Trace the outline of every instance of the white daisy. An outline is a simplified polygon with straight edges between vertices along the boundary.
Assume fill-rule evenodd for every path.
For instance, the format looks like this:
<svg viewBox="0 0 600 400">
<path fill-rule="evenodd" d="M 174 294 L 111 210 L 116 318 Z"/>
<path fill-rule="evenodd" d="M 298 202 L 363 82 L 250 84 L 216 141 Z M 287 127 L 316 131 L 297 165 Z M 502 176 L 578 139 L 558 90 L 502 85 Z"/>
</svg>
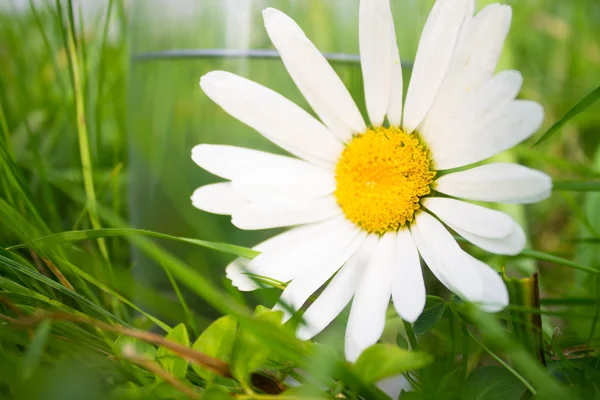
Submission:
<svg viewBox="0 0 600 400">
<path fill-rule="evenodd" d="M 485 250 L 498 254 L 517 255 L 526 243 L 522 228 L 508 215 L 463 200 L 529 204 L 549 197 L 552 183 L 548 175 L 516 164 L 494 163 L 441 175 L 438 171 L 471 165 L 508 149 L 530 137 L 542 124 L 543 108 L 533 101 L 515 100 L 523 81 L 518 71 L 494 72 L 511 22 L 511 7 L 494 4 L 474 15 L 474 0 L 437 0 L 422 33 L 404 106 L 401 66 L 389 0 L 361 0 L 359 16 L 360 50 L 367 109 L 371 125 L 367 125 L 345 86 L 323 56 L 293 20 L 275 8 L 263 11 L 265 26 L 288 71 L 320 121 L 276 92 L 239 76 L 221 70 L 208 73 L 199 81 L 203 90 L 218 106 L 298 158 L 229 146 L 203 144 L 194 148 L 192 158 L 200 167 L 229 181 L 201 187 L 192 195 L 193 205 L 205 211 L 232 216 L 232 223 L 240 229 L 253 230 L 280 227 L 294 227 L 254 247 L 262 253 L 253 260 L 239 259 L 227 267 L 227 275 L 240 290 L 247 291 L 259 287 L 249 273 L 288 283 L 276 308 L 299 310 L 320 287 L 330 282 L 306 311 L 297 335 L 306 340 L 320 332 L 352 301 L 346 336 L 345 355 L 351 361 L 381 337 L 390 297 L 400 317 L 413 323 L 423 310 L 426 295 L 419 255 L 438 279 L 454 293 L 493 312 L 508 305 L 508 293 L 502 280 L 492 268 L 463 251 L 448 228 Z"/>
</svg>

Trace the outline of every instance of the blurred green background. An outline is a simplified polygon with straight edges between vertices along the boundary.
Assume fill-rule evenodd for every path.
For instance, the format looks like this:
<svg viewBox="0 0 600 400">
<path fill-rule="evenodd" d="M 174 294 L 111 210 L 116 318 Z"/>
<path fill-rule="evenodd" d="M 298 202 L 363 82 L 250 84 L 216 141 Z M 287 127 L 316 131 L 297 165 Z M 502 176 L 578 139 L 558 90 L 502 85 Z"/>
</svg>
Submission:
<svg viewBox="0 0 600 400">
<path fill-rule="evenodd" d="M 62 2 L 62 17 L 54 1 L 0 0 L 0 129 L 4 161 L 0 166 L 0 198 L 15 207 L 31 225 L 23 229 L 32 237 L 71 230 L 91 228 L 90 207 L 86 205 L 79 142 L 82 126 L 87 130 L 93 181 L 101 211 L 101 226 L 115 226 L 106 215 L 120 216 L 134 227 L 179 236 L 251 246 L 271 235 L 272 231 L 246 232 L 234 228 L 227 217 L 208 214 L 193 208 L 189 198 L 196 187 L 219 180 L 196 166 L 190 158 L 192 147 L 200 143 L 222 143 L 279 152 L 278 148 L 210 102 L 198 86 L 199 77 L 216 68 L 234 72 L 267 86 L 309 109 L 279 60 L 232 58 L 186 58 L 138 59 L 141 53 L 178 49 L 272 49 L 262 23 L 261 9 L 275 6 L 293 17 L 323 52 L 358 54 L 358 0 L 106 0 Z M 596 0 L 508 0 L 513 9 L 513 21 L 500 66 L 520 70 L 525 78 L 521 97 L 538 101 L 547 110 L 543 132 L 600 83 L 600 2 Z M 580 241 L 600 235 L 600 194 L 560 191 L 541 204 L 510 210 L 527 225 L 532 248 L 552 253 L 600 270 L 600 247 L 597 241 Z M 70 261 L 102 281 L 112 281 L 116 290 L 173 324 L 187 318 L 181 310 L 175 311 L 177 298 L 169 279 L 158 264 L 146 258 L 121 238 L 108 238 L 105 243 L 112 269 L 107 269 L 99 248 L 91 241 L 81 248 L 68 249 Z M 533 149 L 533 139 L 504 156 L 545 171 L 556 179 L 597 179 L 600 175 L 600 107 L 596 104 L 567 124 L 557 136 Z M 433 0 L 391 0 L 402 61 L 410 63 L 416 51 L 419 35 Z M 594 296 L 593 280 L 583 273 L 544 262 L 527 265 L 541 268 L 542 297 Z M 233 257 L 184 243 L 160 242 L 194 269 L 241 300 L 224 278 L 223 268 Z M 549 325 L 563 329 L 568 345 L 587 340 L 590 327 L 589 319 L 554 318 Z M 359 64 L 332 63 L 364 112 L 362 80 Z M 63 25 L 68 21 L 73 22 L 80 79 L 79 92 L 74 89 Z M 203 301 L 190 300 L 196 322 L 203 327 L 219 313 Z M 506 266 L 509 275 L 517 274 L 521 261 L 477 253 L 494 267 Z M 2 226 L 0 242 L 4 248 L 25 241 L 17 231 Z M 19 178 L 25 193 L 16 191 L 11 185 L 9 170 Z M 279 290 L 258 294 L 260 302 L 273 301 Z M 42 223 L 33 218 L 30 208 L 36 210 Z M 477 1 L 478 9 L 493 1 Z M 80 100 L 82 108 L 76 113 L 75 101 Z M 411 68 L 404 68 L 407 83 Z M 432 280 L 430 292 L 438 292 Z"/>
</svg>

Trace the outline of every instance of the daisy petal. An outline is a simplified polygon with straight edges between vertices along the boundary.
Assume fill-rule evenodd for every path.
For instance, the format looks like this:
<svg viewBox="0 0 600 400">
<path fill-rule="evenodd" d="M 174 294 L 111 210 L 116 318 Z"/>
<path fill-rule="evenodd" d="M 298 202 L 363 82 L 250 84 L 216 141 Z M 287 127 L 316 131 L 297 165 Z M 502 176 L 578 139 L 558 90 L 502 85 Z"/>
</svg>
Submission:
<svg viewBox="0 0 600 400">
<path fill-rule="evenodd" d="M 256 130 L 268 139 L 273 141 L 291 153 L 303 157 L 310 155 L 310 160 L 335 162 L 344 146 L 333 136 L 327 128 L 308 113 L 294 103 L 270 89 L 244 78 L 228 72 L 220 71 L 213 71 L 203 76 L 200 81 L 200 86 L 209 97 L 231 115 Z"/>
<path fill-rule="evenodd" d="M 345 142 L 349 141 L 354 133 L 363 133 L 367 128 L 357 107 L 348 91 L 331 66 L 310 40 L 306 36 L 300 27 L 289 17 L 276 9 L 268 8 L 262 12 L 269 37 L 280 53 L 283 63 L 297 86 L 313 109 L 320 118 L 338 138 Z"/>
<path fill-rule="evenodd" d="M 526 237 L 524 231 L 517 223 L 513 221 L 513 226 L 511 232 L 506 237 L 498 238 L 493 238 L 477 235 L 471 232 L 456 227 L 452 227 L 455 231 L 467 240 L 477 246 L 485 250 L 495 254 L 510 255 L 517 255 L 523 250 L 526 244 Z"/>
<path fill-rule="evenodd" d="M 216 214 L 227 215 L 231 215 L 244 207 L 246 203 L 240 195 L 239 195 L 233 190 L 230 182 L 222 182 L 203 186 L 195 190 L 191 198 L 193 206 L 204 211 Z"/>
<path fill-rule="evenodd" d="M 427 212 L 421 212 L 416 218 L 411 228 L 412 235 L 419 252 L 433 273 L 449 289 L 469 301 L 478 302 L 482 299 L 483 291 L 481 280 L 470 264 L 464 262 L 464 252 L 450 233 L 440 222 Z"/>
<path fill-rule="evenodd" d="M 477 167 L 464 171 L 444 175 L 436 181 L 435 191 L 449 195 L 470 200 L 509 203 L 534 203 L 545 199 L 550 196 L 552 188 L 552 179 L 544 173 L 517 164 L 501 163 L 494 163 Z"/>
<path fill-rule="evenodd" d="M 202 168 L 213 174 L 232 181 L 241 175 L 246 175 L 250 173 L 258 173 L 275 170 L 286 170 L 292 172 L 307 166 L 312 168 L 312 165 L 304 161 L 293 158 L 256 150 L 246 148 L 224 145 L 201 144 L 194 147 L 192 151 L 192 158 L 194 162 Z M 320 167 L 315 169 L 322 170 Z"/>
<path fill-rule="evenodd" d="M 505 308 L 509 303 L 509 295 L 505 284 L 501 276 L 489 266 L 465 252 L 464 254 L 469 263 L 471 264 L 481 280 L 483 288 L 483 297 L 480 303 L 482 309 L 488 312 L 498 312 Z"/>
<path fill-rule="evenodd" d="M 341 214 L 341 210 L 333 196 L 319 198 L 297 199 L 293 201 L 267 202 L 255 202 L 247 204 L 232 214 L 232 223 L 240 229 L 247 230 L 257 230 L 298 225 L 326 220 Z"/>
<path fill-rule="evenodd" d="M 539 129 L 543 121 L 544 115 L 543 109 L 538 103 L 531 101 L 517 100 L 503 106 L 499 107 L 497 111 L 488 114 L 467 126 L 463 127 L 463 133 L 459 139 L 454 141 L 454 145 L 450 147 L 442 154 L 434 154 L 436 166 L 439 170 L 451 169 L 471 164 L 486 159 L 511 148 L 528 138 Z"/>
<path fill-rule="evenodd" d="M 297 312 L 313 293 L 317 291 L 328 280 L 333 276 L 336 272 L 349 258 L 353 256 L 364 240 L 366 235 L 362 232 L 358 232 L 353 240 L 343 248 L 340 249 L 322 262 L 318 262 L 306 273 L 292 280 L 283 292 L 273 310 L 284 310 L 284 316 L 283 323 L 291 318 L 293 314 L 290 310 Z"/>
<path fill-rule="evenodd" d="M 326 196 L 335 192 L 336 184 L 334 173 L 314 166 L 308 163 L 298 160 L 293 160 L 298 162 L 271 167 L 261 170 L 257 168 L 248 168 L 245 172 L 240 172 L 232 182 L 232 188 L 244 198 L 253 201 L 265 202 L 291 199 L 304 198 L 308 199 Z"/>
<path fill-rule="evenodd" d="M 507 70 L 499 73 L 492 78 L 479 90 L 473 94 L 468 101 L 461 103 L 462 108 L 453 113 L 449 113 L 453 108 L 452 104 L 458 104 L 448 100 L 450 104 L 444 105 L 439 113 L 434 111 L 430 113 L 420 131 L 426 140 L 436 160 L 438 156 L 442 157 L 447 153 L 452 153 L 456 141 L 469 140 L 464 138 L 470 131 L 466 128 L 476 125 L 477 121 L 483 119 L 492 114 L 499 108 L 507 105 L 516 98 L 522 85 L 523 79 L 519 71 Z"/>
<path fill-rule="evenodd" d="M 346 331 L 345 352 L 347 360 L 354 362 L 366 348 L 376 343 L 383 333 L 385 322 L 386 311 L 389 304 L 391 292 L 391 277 L 395 254 L 396 234 L 388 233 L 379 239 L 376 250 L 364 273 L 358 286 L 353 300 Z"/>
<path fill-rule="evenodd" d="M 427 209 L 452 228 L 456 230 L 456 228 L 473 234 L 479 236 L 498 239 L 506 237 L 513 231 L 515 223 L 510 216 L 502 212 L 454 199 L 438 197 L 430 197 L 425 200 L 424 205 Z"/>
<path fill-rule="evenodd" d="M 401 60 L 397 43 L 394 25 L 392 19 L 391 31 L 390 35 L 392 36 L 391 45 L 392 48 L 391 53 L 392 58 L 391 59 L 391 78 L 389 100 L 387 112 L 387 117 L 391 126 L 400 128 L 402 120 L 403 94 L 404 90 L 403 85 L 403 80 Z"/>
<path fill-rule="evenodd" d="M 372 126 L 377 127 L 382 125 L 388 108 L 391 79 L 392 58 L 391 51 L 394 44 L 390 33 L 393 29 L 391 10 L 389 0 L 361 0 L 359 14 L 359 41 L 361 65 L 364 83 L 364 89 L 367 109 Z"/>
<path fill-rule="evenodd" d="M 512 13 L 510 6 L 494 4 L 483 9 L 470 23 L 457 47 L 456 54 L 447 76 L 433 104 L 426 117 L 421 133 L 429 140 L 436 140 L 430 137 L 432 132 L 445 132 L 446 125 L 451 119 L 493 75 L 505 41 L 510 25 Z"/>
<path fill-rule="evenodd" d="M 331 323 L 336 316 L 339 315 L 350 301 L 362 276 L 363 271 L 369 260 L 377 243 L 377 236 L 370 235 L 363 241 L 361 246 L 339 271 L 311 306 L 307 310 L 303 315 L 304 324 L 300 325 L 297 331 L 297 336 L 302 340 L 307 340 L 315 336 Z"/>
<path fill-rule="evenodd" d="M 248 268 L 248 264 L 249 260 L 242 258 L 237 258 L 226 267 L 226 276 L 231 282 L 234 287 L 241 291 L 251 291 L 262 288 L 255 280 L 251 278 L 248 274 L 254 274 L 256 273 Z"/>
<path fill-rule="evenodd" d="M 438 0 L 433 7 L 423 30 L 416 56 L 411 79 L 406 98 L 403 126 L 408 133 L 416 129 L 424 118 L 431 106 L 450 67 L 461 31 L 467 21 L 471 18 L 474 7 L 474 0 Z"/>
<path fill-rule="evenodd" d="M 405 229 L 398 231 L 397 237 L 395 263 L 392 273 L 392 297 L 394 306 L 399 315 L 405 320 L 411 323 L 415 321 L 424 309 L 426 298 L 425 286 L 422 273 L 419 255 L 409 230 Z"/>
<path fill-rule="evenodd" d="M 360 230 L 353 224 L 341 216 L 321 224 L 315 224 L 299 232 L 294 240 L 265 251 L 250 262 L 250 266 L 260 275 L 283 282 L 287 282 L 315 269 L 321 262 L 342 252 L 359 234 Z"/>
<path fill-rule="evenodd" d="M 315 232 L 325 228 L 332 223 L 329 221 L 319 223 L 306 225 L 292 229 L 272 237 L 252 248 L 261 252 L 266 252 L 278 248 L 287 248 L 305 237 L 310 237 Z M 249 265 L 251 260 L 240 257 L 235 260 L 226 267 L 226 277 L 232 281 L 232 285 L 243 291 L 250 291 L 258 289 L 261 287 L 257 281 L 247 274 L 259 275 L 258 265 Z"/>
</svg>

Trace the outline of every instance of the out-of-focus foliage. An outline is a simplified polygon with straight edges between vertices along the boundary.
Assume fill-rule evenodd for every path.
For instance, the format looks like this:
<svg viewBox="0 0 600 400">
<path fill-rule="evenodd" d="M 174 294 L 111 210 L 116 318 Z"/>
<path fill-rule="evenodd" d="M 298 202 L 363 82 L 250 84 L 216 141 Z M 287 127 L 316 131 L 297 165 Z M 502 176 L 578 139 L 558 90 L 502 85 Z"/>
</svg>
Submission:
<svg viewBox="0 0 600 400">
<path fill-rule="evenodd" d="M 224 278 L 224 266 L 236 256 L 253 256 L 250 247 L 273 232 L 245 233 L 233 228 L 227 218 L 202 213 L 191 206 L 189 197 L 195 188 L 216 179 L 193 165 L 189 151 L 197 143 L 224 143 L 276 151 L 276 147 L 211 103 L 196 85 L 200 76 L 213 69 L 231 70 L 271 87 L 309 109 L 278 60 L 226 58 L 139 60 L 140 53 L 180 48 L 271 48 L 259 15 L 262 7 L 274 5 L 294 17 L 322 51 L 357 54 L 357 0 L 264 0 L 146 1 L 102 0 L 93 2 L 33 1 L 0 3 L 0 399 L 231 399 L 307 398 L 388 399 L 392 386 L 406 390 L 401 399 L 463 399 L 600 398 L 600 282 L 600 102 L 572 114 L 548 139 L 533 147 L 539 137 L 600 85 L 600 3 L 595 0 L 511 0 L 514 21 L 500 67 L 520 69 L 526 79 L 521 96 L 541 102 L 546 111 L 545 125 L 539 136 L 504 155 L 552 174 L 557 188 L 551 199 L 533 206 L 507 209 L 527 227 L 531 248 L 518 257 L 499 257 L 469 247 L 481 259 L 504 272 L 511 295 L 511 306 L 501 314 L 487 315 L 453 297 L 430 279 L 427 309 L 414 326 L 405 325 L 391 308 L 382 342 L 366 351 L 354 366 L 344 362 L 342 344 L 345 313 L 313 342 L 299 342 L 290 326 L 279 327 L 280 314 L 255 304 L 272 306 L 282 285 L 242 296 Z M 433 1 L 391 0 L 402 58 L 409 62 L 415 54 L 419 33 Z M 349 62 L 333 64 L 364 112 L 360 67 Z M 539 282 L 527 272 L 539 268 Z M 478 1 L 479 8 L 492 1 Z"/>
</svg>

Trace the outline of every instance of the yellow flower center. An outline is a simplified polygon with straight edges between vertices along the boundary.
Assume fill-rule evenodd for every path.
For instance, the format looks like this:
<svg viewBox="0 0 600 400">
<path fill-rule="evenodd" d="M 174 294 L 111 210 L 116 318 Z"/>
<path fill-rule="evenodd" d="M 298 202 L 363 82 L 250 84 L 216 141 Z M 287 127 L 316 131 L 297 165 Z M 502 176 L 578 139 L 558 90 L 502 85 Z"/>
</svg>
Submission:
<svg viewBox="0 0 600 400">
<path fill-rule="evenodd" d="M 397 128 L 381 128 L 370 129 L 364 134 L 353 138 L 341 155 L 336 167 L 336 188 L 335 195 L 338 203 L 347 218 L 366 231 L 379 234 L 396 230 L 413 220 L 414 215 L 420 208 L 420 198 L 428 194 L 435 175 L 428 152 L 415 134 L 408 134 Z"/>
</svg>

